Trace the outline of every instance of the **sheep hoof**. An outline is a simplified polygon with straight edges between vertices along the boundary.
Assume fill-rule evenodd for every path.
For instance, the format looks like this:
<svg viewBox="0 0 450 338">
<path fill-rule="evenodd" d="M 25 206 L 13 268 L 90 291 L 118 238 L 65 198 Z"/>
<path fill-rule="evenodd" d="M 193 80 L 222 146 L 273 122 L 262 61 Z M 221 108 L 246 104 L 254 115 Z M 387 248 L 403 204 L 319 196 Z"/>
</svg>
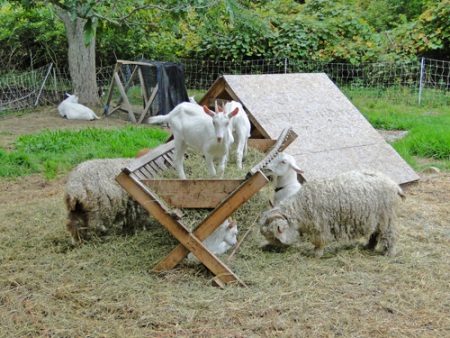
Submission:
<svg viewBox="0 0 450 338">
<path fill-rule="evenodd" d="M 322 257 L 324 253 L 324 249 L 322 248 L 315 248 L 314 250 L 314 254 L 315 258 L 320 258 Z"/>
</svg>

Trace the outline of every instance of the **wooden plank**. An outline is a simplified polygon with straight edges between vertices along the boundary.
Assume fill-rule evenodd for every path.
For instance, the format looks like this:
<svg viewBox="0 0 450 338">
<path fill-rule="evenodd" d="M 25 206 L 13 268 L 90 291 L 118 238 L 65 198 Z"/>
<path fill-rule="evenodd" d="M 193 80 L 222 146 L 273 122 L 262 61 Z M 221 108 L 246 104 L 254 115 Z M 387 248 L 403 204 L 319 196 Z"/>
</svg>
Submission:
<svg viewBox="0 0 450 338">
<path fill-rule="evenodd" d="M 118 73 L 114 73 L 114 77 L 120 93 L 128 109 L 128 114 L 130 118 L 133 123 L 136 123 L 136 119 L 133 112 L 131 105 L 128 99 L 125 91 L 121 83 Z"/>
<path fill-rule="evenodd" d="M 148 101 L 144 101 L 146 102 L 145 108 L 139 120 L 139 123 L 143 123 L 142 122 L 149 110 L 158 92 L 159 88 L 158 83 L 154 88 L 150 97 Z"/>
<path fill-rule="evenodd" d="M 209 100 L 213 100 L 223 91 L 225 83 L 223 77 L 219 77 L 213 84 L 204 96 L 199 100 L 198 104 L 201 105 L 210 105 Z"/>
<path fill-rule="evenodd" d="M 244 286 L 245 285 L 232 271 L 204 246 L 201 241 L 180 223 L 171 216 L 167 208 L 160 202 L 158 198 L 142 185 L 143 184 L 123 172 L 116 177 L 116 181 L 146 210 L 162 225 L 181 243 L 180 245 L 188 251 L 193 253 L 206 267 L 224 283 L 231 283 L 236 282 Z"/>
<path fill-rule="evenodd" d="M 240 185 L 245 181 L 241 179 L 228 180 L 220 179 L 197 179 L 195 180 L 163 179 L 161 180 L 144 180 L 141 182 L 151 189 L 168 204 L 177 208 L 206 208 L 213 209 Z"/>
<path fill-rule="evenodd" d="M 276 143 L 276 140 L 268 139 L 253 139 L 249 138 L 247 143 L 249 147 L 253 148 L 259 151 L 264 153 L 271 147 Z"/>
<path fill-rule="evenodd" d="M 143 166 L 161 156 L 169 152 L 172 152 L 174 148 L 174 143 L 175 142 L 171 141 L 170 142 L 162 144 L 152 150 L 143 156 L 133 161 L 127 168 L 130 172 L 132 172 L 137 169 Z"/>
<path fill-rule="evenodd" d="M 132 65 L 149 66 L 153 66 L 153 64 L 149 62 L 137 61 L 119 60 L 116 61 L 119 63 L 121 63 L 127 65 Z"/>
<path fill-rule="evenodd" d="M 221 224 L 232 214 L 237 210 L 267 183 L 268 181 L 267 177 L 262 172 L 258 172 L 243 183 L 219 205 L 214 209 L 202 223 L 198 225 L 193 232 L 196 237 L 201 241 L 205 239 Z M 189 249 L 179 244 L 175 249 L 170 252 L 167 256 L 154 267 L 153 271 L 161 271 L 173 269 L 177 265 L 189 254 Z"/>
<path fill-rule="evenodd" d="M 116 63 L 114 71 L 113 70 L 113 75 L 111 79 L 111 83 L 109 88 L 107 100 L 105 105 L 103 114 L 106 116 L 109 116 L 112 112 L 110 113 L 108 112 L 110 103 L 112 98 L 114 86 L 114 74 L 118 72 L 120 68 L 120 63 Z"/>
</svg>

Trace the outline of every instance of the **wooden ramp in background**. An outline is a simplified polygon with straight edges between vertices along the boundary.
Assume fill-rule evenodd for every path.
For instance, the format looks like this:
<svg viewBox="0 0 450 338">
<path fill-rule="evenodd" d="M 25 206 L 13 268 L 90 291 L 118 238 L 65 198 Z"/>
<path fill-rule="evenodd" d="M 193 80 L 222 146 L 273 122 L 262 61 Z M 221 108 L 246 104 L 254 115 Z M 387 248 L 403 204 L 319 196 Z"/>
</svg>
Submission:
<svg viewBox="0 0 450 338">
<path fill-rule="evenodd" d="M 225 75 L 217 80 L 201 100 L 201 105 L 217 98 L 238 100 L 243 104 L 252 122 L 252 137 L 275 138 L 285 127 L 291 127 L 298 136 L 286 151 L 295 157 L 299 165 L 304 171 L 303 177 L 307 180 L 322 177 L 330 177 L 343 172 L 355 169 L 362 170 L 375 170 L 383 172 L 391 177 L 399 184 L 404 184 L 419 180 L 419 176 L 415 172 L 381 136 L 329 78 L 325 73 L 298 73 L 294 74 L 244 75 Z"/>
</svg>

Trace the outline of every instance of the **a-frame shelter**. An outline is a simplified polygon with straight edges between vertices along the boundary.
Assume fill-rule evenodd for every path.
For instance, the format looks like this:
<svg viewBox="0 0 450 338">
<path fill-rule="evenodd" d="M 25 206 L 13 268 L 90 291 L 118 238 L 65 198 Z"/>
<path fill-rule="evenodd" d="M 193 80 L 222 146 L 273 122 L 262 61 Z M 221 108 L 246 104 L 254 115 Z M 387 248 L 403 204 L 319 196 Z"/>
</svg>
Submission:
<svg viewBox="0 0 450 338">
<path fill-rule="evenodd" d="M 419 176 L 382 137 L 330 79 L 325 73 L 295 73 L 291 74 L 243 75 L 224 75 L 215 82 L 199 102 L 199 104 L 210 104 L 217 99 L 241 101 L 251 121 L 252 127 L 252 138 L 276 138 L 284 128 L 289 127 L 299 136 L 286 151 L 295 157 L 298 164 L 304 171 L 303 177 L 307 180 L 323 177 L 330 177 L 349 170 L 375 170 L 387 174 L 399 184 L 405 184 L 419 180 Z"/>
</svg>

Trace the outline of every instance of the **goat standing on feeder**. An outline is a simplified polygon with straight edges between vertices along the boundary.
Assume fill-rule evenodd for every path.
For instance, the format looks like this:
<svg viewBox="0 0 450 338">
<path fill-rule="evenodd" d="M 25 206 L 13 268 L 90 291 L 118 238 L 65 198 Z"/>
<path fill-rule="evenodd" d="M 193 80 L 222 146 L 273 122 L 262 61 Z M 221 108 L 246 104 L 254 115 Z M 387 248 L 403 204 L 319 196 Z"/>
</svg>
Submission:
<svg viewBox="0 0 450 338">
<path fill-rule="evenodd" d="M 301 189 L 301 185 L 298 179 L 297 175 L 304 172 L 298 167 L 295 159 L 292 155 L 282 152 L 277 155 L 265 168 L 275 177 L 276 181 L 275 193 L 274 198 L 274 206 L 279 206 L 280 202 L 290 196 L 294 194 Z"/>
<path fill-rule="evenodd" d="M 230 128 L 230 121 L 238 112 L 238 108 L 227 114 L 220 112 L 216 104 L 216 112 L 212 111 L 205 106 L 187 102 L 183 102 L 178 105 L 167 115 L 153 116 L 148 119 L 149 124 L 155 124 L 168 123 L 172 131 L 175 145 L 175 167 L 181 180 L 186 178 L 183 165 L 184 154 L 188 147 L 200 151 L 204 154 L 209 174 L 216 177 L 216 172 L 213 161 L 215 157 L 219 158 L 218 174 L 222 175 L 225 169 L 228 156 L 229 150 L 234 140 Z"/>
<path fill-rule="evenodd" d="M 237 148 L 236 153 L 236 163 L 238 168 L 242 171 L 242 163 L 243 157 L 247 152 L 247 141 L 250 136 L 251 126 L 250 121 L 241 103 L 234 101 L 230 101 L 225 104 L 223 110 L 225 114 L 229 114 L 237 109 L 239 111 L 231 121 L 231 128 L 233 135 L 234 140 L 236 143 Z"/>
</svg>

